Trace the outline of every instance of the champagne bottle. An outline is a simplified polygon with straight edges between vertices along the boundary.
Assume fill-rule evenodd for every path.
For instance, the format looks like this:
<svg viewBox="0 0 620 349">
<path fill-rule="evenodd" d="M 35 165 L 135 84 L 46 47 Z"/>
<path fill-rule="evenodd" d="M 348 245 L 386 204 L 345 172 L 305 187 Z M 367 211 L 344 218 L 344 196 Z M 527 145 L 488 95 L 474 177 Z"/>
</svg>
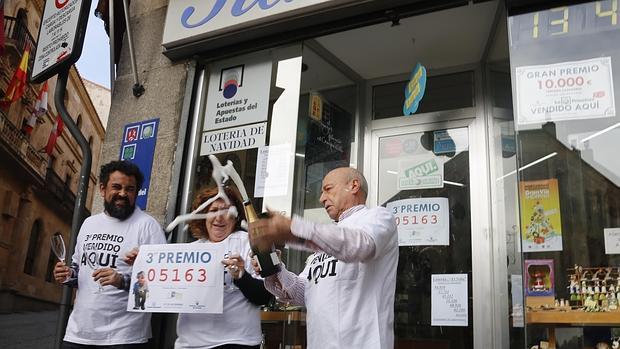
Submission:
<svg viewBox="0 0 620 349">
<path fill-rule="evenodd" d="M 275 247 L 272 245 L 267 249 L 261 249 L 256 244 L 257 239 L 260 239 L 261 231 L 255 229 L 248 232 L 251 236 L 250 243 L 252 251 L 254 254 L 254 258 L 257 262 L 260 270 L 260 274 L 263 278 L 274 274 L 280 271 L 280 259 L 275 251 Z M 259 218 L 250 200 L 243 202 L 246 217 L 248 221 L 248 224 L 257 221 Z"/>
</svg>

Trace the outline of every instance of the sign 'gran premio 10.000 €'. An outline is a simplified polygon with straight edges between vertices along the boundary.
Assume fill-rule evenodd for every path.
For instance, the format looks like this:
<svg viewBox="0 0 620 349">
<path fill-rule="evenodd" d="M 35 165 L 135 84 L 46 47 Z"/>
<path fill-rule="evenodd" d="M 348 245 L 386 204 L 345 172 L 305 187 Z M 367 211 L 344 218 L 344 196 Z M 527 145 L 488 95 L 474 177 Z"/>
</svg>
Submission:
<svg viewBox="0 0 620 349">
<path fill-rule="evenodd" d="M 81 54 L 91 2 L 90 0 L 46 0 L 37 41 L 37 46 L 30 80 L 38 83 L 43 82 L 63 69 L 67 69 L 78 60 Z"/>
</svg>

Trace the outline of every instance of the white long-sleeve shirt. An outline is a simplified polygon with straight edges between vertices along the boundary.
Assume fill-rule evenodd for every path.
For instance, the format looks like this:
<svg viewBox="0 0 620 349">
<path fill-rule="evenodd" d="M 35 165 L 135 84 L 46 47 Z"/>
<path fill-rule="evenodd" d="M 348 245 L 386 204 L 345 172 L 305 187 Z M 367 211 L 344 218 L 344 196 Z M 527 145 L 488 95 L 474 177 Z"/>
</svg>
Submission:
<svg viewBox="0 0 620 349">
<path fill-rule="evenodd" d="M 382 207 L 370 209 L 362 205 L 350 208 L 342 214 L 337 224 L 318 224 L 305 221 L 297 216 L 293 218 L 291 228 L 293 235 L 308 241 L 318 250 L 308 258 L 304 271 L 297 275 L 285 269 L 264 281 L 266 288 L 282 300 L 298 305 L 306 305 L 307 311 L 308 349 L 321 349 L 350 347 L 355 348 L 393 348 L 393 307 L 398 257 L 398 244 L 395 220 L 390 211 Z"/>
</svg>

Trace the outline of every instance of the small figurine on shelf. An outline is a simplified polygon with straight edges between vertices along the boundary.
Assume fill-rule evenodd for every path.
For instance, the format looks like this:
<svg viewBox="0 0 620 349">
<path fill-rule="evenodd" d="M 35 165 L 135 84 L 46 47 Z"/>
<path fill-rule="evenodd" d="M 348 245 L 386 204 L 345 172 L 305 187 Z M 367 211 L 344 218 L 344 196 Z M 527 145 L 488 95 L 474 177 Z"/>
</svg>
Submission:
<svg viewBox="0 0 620 349">
<path fill-rule="evenodd" d="M 582 280 L 581 285 L 581 287 L 580 298 L 582 302 L 585 301 L 586 298 L 588 294 L 587 284 L 586 281 Z"/>
<path fill-rule="evenodd" d="M 574 275 L 570 275 L 570 279 L 569 292 L 571 294 L 576 293 L 578 292 L 579 284 L 577 278 L 577 276 L 573 274 Z"/>
<path fill-rule="evenodd" d="M 594 299 L 595 301 L 599 301 L 601 298 L 601 293 L 600 282 L 597 280 L 595 284 L 594 291 Z"/>
<path fill-rule="evenodd" d="M 604 294 L 600 294 L 600 311 L 609 311 L 609 301 L 608 297 Z"/>
<path fill-rule="evenodd" d="M 620 349 L 620 337 L 615 337 L 613 338 L 612 339 L 612 344 L 611 348 L 614 349 Z"/>
<path fill-rule="evenodd" d="M 606 270 L 605 281 L 611 281 L 612 279 L 611 275 L 613 271 L 613 268 L 611 267 L 607 267 Z"/>
<path fill-rule="evenodd" d="M 610 292 L 609 294 L 608 301 L 609 305 L 608 306 L 609 310 L 614 311 L 618 309 L 618 300 L 616 297 L 614 292 Z"/>
<path fill-rule="evenodd" d="M 571 303 L 577 302 L 581 299 L 579 299 L 578 291 L 578 287 L 576 288 L 570 288 L 570 295 L 569 299 Z"/>
<path fill-rule="evenodd" d="M 534 276 L 534 281 L 531 287 L 532 290 L 542 292 L 547 290 L 544 279 L 545 275 L 543 272 L 539 271 L 535 271 L 532 275 L 533 278 Z"/>
<path fill-rule="evenodd" d="M 602 282 L 601 293 L 603 294 L 607 294 L 607 282 L 605 280 Z"/>
<path fill-rule="evenodd" d="M 590 286 L 588 292 L 588 293 L 584 302 L 584 311 L 589 312 L 598 312 L 599 310 L 598 302 L 593 299 L 594 297 L 594 292 Z"/>
<path fill-rule="evenodd" d="M 614 293 L 615 293 L 615 288 L 613 282 L 609 287 L 609 292 Z"/>
</svg>

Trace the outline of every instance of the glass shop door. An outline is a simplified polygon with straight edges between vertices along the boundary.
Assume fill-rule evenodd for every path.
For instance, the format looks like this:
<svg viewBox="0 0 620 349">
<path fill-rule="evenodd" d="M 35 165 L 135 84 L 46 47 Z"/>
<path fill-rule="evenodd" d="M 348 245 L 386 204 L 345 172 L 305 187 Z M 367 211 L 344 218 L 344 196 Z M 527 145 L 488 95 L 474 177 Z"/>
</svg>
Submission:
<svg viewBox="0 0 620 349">
<path fill-rule="evenodd" d="M 473 348 L 472 273 L 472 236 L 471 232 L 469 127 L 468 122 L 460 121 L 433 125 L 422 125 L 392 128 L 374 131 L 372 135 L 371 184 L 371 204 L 389 207 L 396 217 L 399 237 L 399 257 L 395 303 L 395 348 Z"/>
</svg>

